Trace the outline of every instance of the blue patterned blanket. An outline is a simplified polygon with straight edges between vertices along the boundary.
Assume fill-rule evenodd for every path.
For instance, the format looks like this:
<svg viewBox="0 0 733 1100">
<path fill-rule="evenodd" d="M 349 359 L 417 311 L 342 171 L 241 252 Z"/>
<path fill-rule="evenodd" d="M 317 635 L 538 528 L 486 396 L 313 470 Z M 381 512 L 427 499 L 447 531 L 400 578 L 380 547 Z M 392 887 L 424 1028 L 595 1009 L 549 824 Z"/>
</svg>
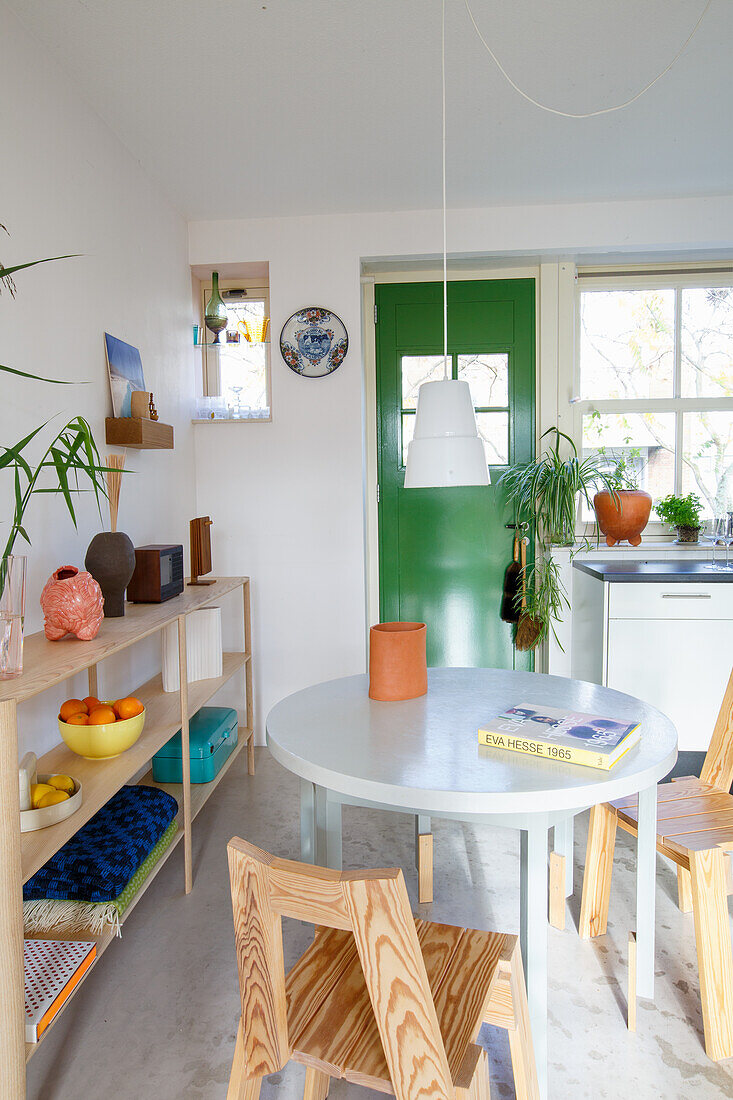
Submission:
<svg viewBox="0 0 733 1100">
<path fill-rule="evenodd" d="M 177 813 L 178 807 L 176 800 L 164 791 L 149 786 L 124 786 L 23 886 L 24 901 L 47 899 L 104 902 L 116 898 L 158 842 Z"/>
</svg>

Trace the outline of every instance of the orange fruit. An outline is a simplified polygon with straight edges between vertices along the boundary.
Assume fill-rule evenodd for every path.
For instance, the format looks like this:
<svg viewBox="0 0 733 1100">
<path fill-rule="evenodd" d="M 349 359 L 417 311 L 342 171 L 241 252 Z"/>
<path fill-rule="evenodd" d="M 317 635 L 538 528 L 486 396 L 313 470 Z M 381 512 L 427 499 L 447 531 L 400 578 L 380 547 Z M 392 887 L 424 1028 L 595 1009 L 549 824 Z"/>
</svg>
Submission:
<svg viewBox="0 0 733 1100">
<path fill-rule="evenodd" d="M 95 708 L 100 706 L 100 700 L 93 696 L 89 696 L 82 700 L 88 712 L 90 712 Z"/>
<path fill-rule="evenodd" d="M 89 724 L 89 716 L 85 713 L 78 713 L 70 716 L 66 720 L 66 724 L 79 725 L 85 725 Z"/>
<path fill-rule="evenodd" d="M 99 725 L 113 723 L 116 721 L 116 716 L 114 711 L 111 706 L 102 704 L 94 709 L 89 715 L 88 720 L 88 725 Z"/>
<path fill-rule="evenodd" d="M 137 716 L 143 712 L 144 708 L 143 704 L 136 697 L 127 697 L 116 701 L 113 705 L 116 715 L 121 720 L 129 719 Z"/>
<path fill-rule="evenodd" d="M 72 698 L 64 702 L 60 708 L 59 717 L 62 721 L 67 721 L 72 715 L 79 714 L 87 714 L 87 708 L 82 700 Z"/>
</svg>

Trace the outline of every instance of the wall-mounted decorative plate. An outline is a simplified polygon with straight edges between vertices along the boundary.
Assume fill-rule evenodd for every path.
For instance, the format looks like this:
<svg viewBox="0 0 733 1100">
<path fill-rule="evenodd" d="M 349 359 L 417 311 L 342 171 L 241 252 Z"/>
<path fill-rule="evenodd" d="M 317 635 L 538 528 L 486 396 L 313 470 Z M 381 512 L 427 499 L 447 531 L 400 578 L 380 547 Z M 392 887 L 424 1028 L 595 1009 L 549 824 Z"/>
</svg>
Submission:
<svg viewBox="0 0 733 1100">
<path fill-rule="evenodd" d="M 336 314 L 323 307 L 311 306 L 299 310 L 288 319 L 283 327 L 280 338 L 280 348 L 284 361 L 295 373 L 307 378 L 322 377 L 334 372 L 342 363 L 348 350 L 348 335 L 344 324 Z"/>
</svg>

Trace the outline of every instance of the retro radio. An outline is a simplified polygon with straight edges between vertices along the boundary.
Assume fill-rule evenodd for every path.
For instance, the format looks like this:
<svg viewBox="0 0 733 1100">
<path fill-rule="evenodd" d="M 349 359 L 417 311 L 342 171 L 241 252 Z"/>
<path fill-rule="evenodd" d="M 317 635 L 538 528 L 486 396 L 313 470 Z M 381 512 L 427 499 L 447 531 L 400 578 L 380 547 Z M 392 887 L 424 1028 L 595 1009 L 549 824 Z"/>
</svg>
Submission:
<svg viewBox="0 0 733 1100">
<path fill-rule="evenodd" d="M 184 588 L 183 565 L 183 545 L 149 545 L 135 548 L 136 566 L 127 590 L 127 599 L 132 602 L 152 603 L 165 601 L 180 594 Z"/>
</svg>

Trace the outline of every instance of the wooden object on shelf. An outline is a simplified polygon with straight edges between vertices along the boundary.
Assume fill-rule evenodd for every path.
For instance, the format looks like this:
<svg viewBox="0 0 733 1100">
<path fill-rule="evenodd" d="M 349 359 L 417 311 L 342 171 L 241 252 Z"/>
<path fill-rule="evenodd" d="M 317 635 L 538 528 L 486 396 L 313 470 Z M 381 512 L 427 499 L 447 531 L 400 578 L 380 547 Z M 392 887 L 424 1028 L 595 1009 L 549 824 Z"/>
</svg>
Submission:
<svg viewBox="0 0 733 1100">
<path fill-rule="evenodd" d="M 733 675 L 732 671 L 700 776 L 679 777 L 657 787 L 657 851 L 675 863 L 681 871 L 689 873 L 689 895 L 687 877 L 681 873 L 678 880 L 681 909 L 690 902 L 694 917 L 706 1054 L 715 1061 L 733 1057 L 733 953 L 727 906 L 726 853 L 733 850 L 733 796 L 729 793 L 733 778 Z M 636 836 L 638 825 L 638 796 L 633 796 L 597 806 L 591 811 L 579 931 L 583 938 L 606 932 L 616 826 Z"/>
<path fill-rule="evenodd" d="M 152 399 L 152 394 L 147 391 L 140 390 L 131 392 L 131 418 L 150 419 L 150 406 Z"/>
<path fill-rule="evenodd" d="M 157 422 L 159 418 L 157 410 L 155 406 L 152 393 L 150 393 L 149 398 L 149 402 L 148 415 L 152 421 Z"/>
<path fill-rule="evenodd" d="M 127 588 L 127 598 L 129 602 L 156 603 L 163 602 L 180 594 L 184 588 L 183 569 L 183 544 L 151 544 L 135 548 L 135 570 Z"/>
<path fill-rule="evenodd" d="M 174 430 L 172 426 L 148 419 L 128 417 L 112 418 L 105 419 L 106 437 L 106 445 L 127 447 L 139 449 L 174 449 Z"/>
<path fill-rule="evenodd" d="M 210 529 L 213 523 L 209 516 L 196 518 L 190 521 L 190 547 L 191 579 L 188 583 L 193 586 L 200 585 L 209 585 L 214 582 L 210 579 L 199 579 L 212 570 L 211 542 Z"/>
<path fill-rule="evenodd" d="M 0 1096 L 16 1099 L 25 1096 L 25 1061 L 37 1051 L 76 993 L 76 989 L 37 1044 L 24 1043 L 24 1002 L 22 884 L 44 864 L 125 784 L 140 774 L 156 752 L 182 727 L 185 746 L 189 716 L 208 702 L 223 685 L 243 671 L 248 725 L 239 728 L 238 744 L 212 782 L 191 787 L 186 771 L 183 784 L 154 784 L 150 770 L 141 782 L 163 787 L 177 799 L 179 832 L 123 915 L 125 921 L 181 839 L 184 843 L 185 887 L 192 885 L 191 826 L 195 817 L 244 748 L 251 755 L 254 719 L 252 706 L 251 627 L 249 620 L 248 577 L 218 578 L 212 588 L 185 590 L 177 599 L 164 604 L 132 605 L 124 618 L 105 620 L 99 634 L 91 642 L 49 642 L 41 632 L 27 636 L 24 647 L 25 672 L 14 680 L 0 681 L 0 1055 Z M 184 687 L 180 693 L 164 693 L 160 675 L 135 688 L 133 693 L 145 700 L 147 719 L 141 738 L 127 752 L 108 762 L 84 760 L 61 742 L 37 761 L 40 773 L 73 775 L 84 787 L 84 801 L 73 816 L 50 827 L 20 835 L 16 704 L 48 690 L 86 669 L 90 694 L 99 695 L 98 663 L 174 623 L 179 631 L 179 644 L 185 645 L 185 615 L 240 589 L 243 593 L 242 611 L 245 651 L 224 654 L 222 676 Z M 105 931 L 97 940 L 97 956 L 90 972 L 114 938 Z"/>
<path fill-rule="evenodd" d="M 487 1056 L 474 1042 L 492 1004 L 492 995 L 500 980 L 504 983 L 501 1022 L 514 1036 L 520 1075 L 517 1097 L 533 1100 L 538 1096 L 523 982 L 517 937 L 413 920 L 401 869 L 344 873 L 276 858 L 236 837 L 227 845 L 242 1006 L 227 1097 L 258 1097 L 262 1076 L 281 1070 L 290 1059 L 307 1065 L 306 1094 L 312 1100 L 324 1100 L 332 1076 L 395 1095 L 400 1100 L 420 1095 L 463 1100 L 489 1100 Z M 320 925 L 313 942 L 285 978 L 282 963 L 282 915 Z"/>
<path fill-rule="evenodd" d="M 551 926 L 559 930 L 565 930 L 565 857 L 554 851 L 550 853 L 549 872 L 549 922 Z"/>
</svg>

